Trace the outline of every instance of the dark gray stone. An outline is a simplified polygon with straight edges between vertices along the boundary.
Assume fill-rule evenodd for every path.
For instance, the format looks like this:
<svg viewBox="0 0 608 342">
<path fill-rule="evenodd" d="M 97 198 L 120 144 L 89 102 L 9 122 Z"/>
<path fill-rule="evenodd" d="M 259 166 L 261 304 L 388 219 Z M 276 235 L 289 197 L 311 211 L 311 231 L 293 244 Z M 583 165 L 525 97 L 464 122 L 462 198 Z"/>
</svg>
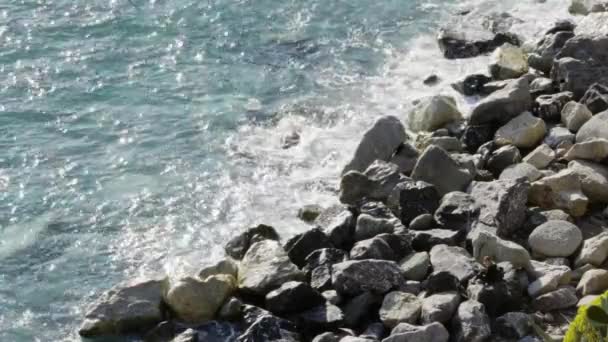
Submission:
<svg viewBox="0 0 608 342">
<path fill-rule="evenodd" d="M 257 242 L 268 239 L 271 240 L 279 241 L 280 239 L 279 235 L 273 227 L 261 224 L 255 227 L 247 229 L 246 231 L 233 238 L 226 244 L 225 249 L 226 254 L 236 260 L 241 260 L 248 250 L 250 246 Z"/>
<path fill-rule="evenodd" d="M 325 298 L 308 284 L 303 282 L 292 282 L 283 283 L 279 288 L 268 293 L 265 301 L 267 309 L 274 313 L 279 314 L 294 312 L 298 312 L 306 310 L 322 304 L 325 302 Z"/>
<path fill-rule="evenodd" d="M 563 91 L 555 94 L 538 96 L 535 101 L 533 111 L 537 116 L 544 120 L 549 121 L 556 122 L 560 122 L 561 118 L 561 114 L 562 110 L 566 103 L 572 101 L 573 97 L 573 93 L 567 91 Z"/>
<path fill-rule="evenodd" d="M 555 57 L 567 41 L 574 36 L 574 32 L 570 31 L 559 31 L 554 33 L 550 33 L 543 37 L 537 44 L 533 52 L 529 56 L 528 63 L 531 67 L 544 73 L 549 74 L 553 65 L 553 61 Z"/>
<path fill-rule="evenodd" d="M 292 262 L 301 268 L 306 264 L 306 257 L 312 252 L 319 249 L 333 247 L 328 236 L 319 228 L 314 228 L 303 233 L 295 235 L 295 236 L 288 240 L 284 247 Z"/>
<path fill-rule="evenodd" d="M 478 148 L 489 141 L 493 139 L 494 134 L 496 130 L 492 125 L 468 125 L 465 129 L 461 140 L 464 145 L 466 150 L 470 153 L 473 153 L 478 150 Z"/>
<path fill-rule="evenodd" d="M 402 285 L 405 281 L 398 264 L 392 261 L 376 260 L 358 260 L 354 261 L 349 261 L 333 265 L 332 283 L 335 289 L 338 293 L 348 295 L 356 295 L 368 291 L 379 294 L 383 294 Z"/>
<path fill-rule="evenodd" d="M 371 319 L 378 310 L 382 302 L 382 296 L 368 292 L 364 292 L 353 298 L 343 307 L 344 317 L 344 323 L 346 327 L 357 328 Z"/>
<path fill-rule="evenodd" d="M 471 124 L 475 125 L 494 124 L 503 124 L 514 118 L 524 112 L 530 109 L 532 105 L 532 100 L 529 88 L 528 80 L 525 76 L 509 82 L 506 87 L 493 93 L 479 102 L 472 112 L 469 120 Z"/>
<path fill-rule="evenodd" d="M 473 197 L 467 193 L 459 192 L 452 192 L 445 195 L 442 199 L 438 208 L 435 212 L 435 221 L 446 229 L 460 230 L 469 231 L 473 223 L 478 219 L 480 208 Z"/>
<path fill-rule="evenodd" d="M 500 175 L 506 168 L 514 164 L 521 163 L 522 157 L 518 148 L 512 145 L 506 145 L 492 152 L 490 157 L 487 163 L 486 168 L 493 173 L 496 177 Z"/>
<path fill-rule="evenodd" d="M 483 342 L 488 340 L 491 335 L 491 329 L 490 320 L 486 312 L 484 305 L 473 300 L 469 300 L 460 304 L 456 314 L 452 322 L 452 340 L 458 342 Z"/>
<path fill-rule="evenodd" d="M 354 170 L 350 171 L 343 175 L 340 185 L 340 202 L 353 205 L 364 199 L 384 201 L 390 195 L 391 191 L 400 180 L 401 178 L 397 164 L 376 160 L 366 169 L 364 173 Z"/>
<path fill-rule="evenodd" d="M 350 252 L 350 259 L 353 260 L 376 259 L 383 260 L 397 260 L 396 256 L 391 248 L 384 240 L 377 237 L 369 239 L 360 241 L 356 243 L 353 247 Z"/>
<path fill-rule="evenodd" d="M 451 158 L 447 152 L 439 147 L 431 145 L 424 150 L 419 159 L 412 173 L 412 178 L 415 180 L 424 181 L 435 185 L 437 191 L 440 196 L 453 191 L 463 191 L 470 183 L 474 176 L 465 168 L 461 167 L 455 160 Z"/>
<path fill-rule="evenodd" d="M 428 251 L 432 248 L 437 245 L 444 245 L 453 246 L 458 244 L 459 240 L 464 237 L 463 233 L 459 231 L 443 229 L 432 229 L 424 231 L 416 231 L 412 232 L 414 237 L 412 244 L 413 248 L 418 251 Z"/>
<path fill-rule="evenodd" d="M 585 93 L 583 97 L 580 101 L 582 104 L 586 105 L 589 110 L 594 114 L 596 114 L 606 110 L 608 110 L 608 86 L 598 83 L 593 83 Z"/>
<path fill-rule="evenodd" d="M 410 225 L 411 221 L 417 217 L 424 214 L 433 214 L 438 206 L 440 198 L 436 188 L 431 184 L 421 181 L 406 180 L 396 185 L 388 199 L 388 205 L 396 216 L 399 218 L 404 225 Z"/>
</svg>

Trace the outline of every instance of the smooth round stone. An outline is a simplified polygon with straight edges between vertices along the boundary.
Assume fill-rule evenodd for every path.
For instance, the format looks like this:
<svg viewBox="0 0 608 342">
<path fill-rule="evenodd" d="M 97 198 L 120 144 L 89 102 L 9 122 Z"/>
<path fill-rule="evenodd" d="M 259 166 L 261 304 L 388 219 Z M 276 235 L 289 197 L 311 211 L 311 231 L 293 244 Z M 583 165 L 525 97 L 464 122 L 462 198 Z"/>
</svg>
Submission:
<svg viewBox="0 0 608 342">
<path fill-rule="evenodd" d="M 552 220 L 540 225 L 530 234 L 528 242 L 533 252 L 550 257 L 567 257 L 574 253 L 580 245 L 582 241 L 582 234 L 579 228 L 575 225 L 567 221 L 557 220 Z"/>
</svg>

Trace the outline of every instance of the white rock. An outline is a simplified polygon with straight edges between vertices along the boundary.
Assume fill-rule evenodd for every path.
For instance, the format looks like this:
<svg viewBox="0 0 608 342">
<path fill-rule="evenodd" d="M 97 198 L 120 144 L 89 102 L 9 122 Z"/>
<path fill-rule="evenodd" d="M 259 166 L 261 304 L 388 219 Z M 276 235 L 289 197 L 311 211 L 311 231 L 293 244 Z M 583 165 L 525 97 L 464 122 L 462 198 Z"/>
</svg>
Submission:
<svg viewBox="0 0 608 342">
<path fill-rule="evenodd" d="M 578 293 L 583 296 L 597 294 L 601 294 L 607 290 L 608 290 L 608 271 L 601 269 L 593 269 L 585 272 L 583 276 L 579 282 L 577 288 Z"/>
<path fill-rule="evenodd" d="M 489 71 L 493 78 L 501 80 L 517 78 L 528 72 L 528 65 L 527 58 L 522 48 L 506 43 L 494 51 L 491 58 L 491 63 L 489 66 Z"/>
<path fill-rule="evenodd" d="M 462 120 L 462 115 L 457 107 L 456 101 L 452 97 L 443 95 L 436 95 L 430 97 L 424 98 L 417 104 L 409 114 L 408 119 L 408 125 L 412 131 L 416 132 L 421 131 L 433 131 L 455 121 Z"/>
<path fill-rule="evenodd" d="M 574 144 L 567 152 L 563 157 L 568 160 L 583 159 L 587 160 L 600 162 L 608 158 L 608 139 L 594 139 Z"/>
<path fill-rule="evenodd" d="M 534 166 L 538 169 L 541 170 L 547 167 L 556 157 L 555 152 L 550 146 L 546 144 L 542 144 L 535 149 L 523 158 L 523 162 L 529 163 Z"/>
<path fill-rule="evenodd" d="M 581 104 L 574 101 L 570 101 L 562 108 L 561 117 L 562 122 L 569 130 L 573 132 L 577 132 L 587 121 L 591 119 L 593 114 L 591 112 L 584 104 Z"/>
<path fill-rule="evenodd" d="M 580 267 L 586 264 L 591 264 L 596 266 L 600 266 L 604 262 L 608 256 L 608 233 L 603 233 L 598 235 L 591 238 L 587 239 L 583 242 L 583 246 L 579 254 L 575 260 L 575 267 Z"/>
<path fill-rule="evenodd" d="M 569 163 L 568 168 L 573 170 L 580 176 L 583 193 L 591 200 L 604 203 L 608 203 L 608 167 L 590 162 L 584 161 L 573 161 Z"/>
<path fill-rule="evenodd" d="M 531 248 L 534 252 L 545 256 L 554 257 L 567 257 L 574 253 L 580 245 L 582 241 L 582 234 L 579 228 L 573 224 L 567 221 L 553 220 L 540 225 L 530 234 L 528 241 Z"/>
<path fill-rule="evenodd" d="M 495 235 L 481 230 L 479 233 L 475 235 L 472 242 L 474 256 L 480 263 L 487 256 L 492 258 L 495 262 L 501 262 L 508 261 L 518 268 L 528 268 L 530 265 L 530 256 L 527 250 L 516 243 L 506 240 L 501 239 Z"/>
<path fill-rule="evenodd" d="M 562 209 L 574 217 L 578 217 L 582 216 L 586 213 L 589 200 L 582 191 L 581 179 L 577 173 L 573 170 L 565 169 L 554 175 L 545 177 L 535 182 L 533 182 L 529 193 L 529 203 L 533 204 L 545 209 Z"/>
<path fill-rule="evenodd" d="M 534 281 L 529 284 L 527 290 L 530 297 L 534 298 L 538 296 L 555 290 L 558 288 L 560 279 L 561 279 L 561 275 L 555 272 L 549 273 L 538 278 Z"/>
<path fill-rule="evenodd" d="M 524 112 L 510 121 L 496 132 L 494 141 L 501 146 L 511 144 L 519 148 L 531 148 L 537 145 L 544 137 L 546 133 L 546 125 L 543 120 L 534 116 L 529 112 Z"/>
</svg>

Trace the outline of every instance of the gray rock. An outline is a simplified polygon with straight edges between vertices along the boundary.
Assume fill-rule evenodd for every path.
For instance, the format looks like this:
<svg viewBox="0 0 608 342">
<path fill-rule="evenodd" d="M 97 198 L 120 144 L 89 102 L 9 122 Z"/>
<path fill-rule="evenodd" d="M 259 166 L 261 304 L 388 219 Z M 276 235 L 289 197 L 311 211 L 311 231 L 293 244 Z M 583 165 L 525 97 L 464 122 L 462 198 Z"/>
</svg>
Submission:
<svg viewBox="0 0 608 342">
<path fill-rule="evenodd" d="M 555 92 L 553 81 L 549 78 L 543 77 L 539 77 L 535 79 L 530 83 L 530 91 L 533 96 L 543 95 L 550 94 Z M 551 59 L 549 66 L 550 68 L 553 61 Z"/>
<path fill-rule="evenodd" d="M 250 247 L 252 245 L 257 242 L 265 240 L 273 240 L 277 241 L 281 238 L 273 227 L 261 224 L 255 227 L 247 229 L 245 232 L 233 238 L 226 244 L 225 249 L 226 254 L 236 260 L 241 260 Z"/>
<path fill-rule="evenodd" d="M 453 191 L 462 191 L 469 185 L 473 178 L 469 171 L 463 168 L 447 154 L 445 150 L 435 146 L 429 146 L 421 155 L 412 173 L 412 179 L 424 181 L 435 185 L 440 196 Z"/>
<path fill-rule="evenodd" d="M 556 290 L 548 293 L 547 293 L 536 298 L 532 303 L 534 308 L 542 312 L 548 312 L 556 310 L 561 310 L 569 308 L 576 306 L 578 299 L 576 295 L 576 289 L 570 286 L 564 286 Z"/>
<path fill-rule="evenodd" d="M 236 279 L 238 271 L 238 266 L 235 261 L 229 258 L 220 261 L 214 264 L 204 268 L 199 272 L 198 277 L 202 280 L 204 280 L 211 276 L 223 274 L 232 276 Z"/>
<path fill-rule="evenodd" d="M 592 114 L 586 106 L 573 101 L 569 101 L 563 108 L 561 114 L 561 121 L 569 130 L 573 132 L 577 132 L 586 122 L 592 118 Z"/>
<path fill-rule="evenodd" d="M 576 142 L 579 143 L 596 139 L 608 139 L 608 111 L 604 111 L 606 112 L 599 113 L 595 115 L 581 127 L 576 136 Z"/>
<path fill-rule="evenodd" d="M 580 217 L 586 213 L 589 200 L 582 191 L 581 180 L 578 174 L 573 170 L 565 169 L 554 175 L 545 177 L 533 183 L 530 189 L 528 198 L 530 203 L 545 209 L 562 209 L 575 217 Z"/>
<path fill-rule="evenodd" d="M 322 248 L 324 249 L 319 249 L 312 252 L 305 258 L 306 266 L 302 269 L 308 273 L 317 268 L 324 266 L 328 266 L 348 260 L 348 253 L 340 249 L 332 248 Z"/>
<path fill-rule="evenodd" d="M 240 290 L 260 295 L 264 295 L 286 282 L 300 280 L 305 276 L 291 261 L 288 256 L 279 243 L 273 240 L 263 240 L 252 245 L 247 252 L 242 261 L 239 268 L 238 281 Z"/>
<path fill-rule="evenodd" d="M 388 293 L 385 297 L 379 312 L 380 319 L 386 327 L 393 328 L 400 323 L 409 323 L 414 324 L 419 320 L 421 311 L 422 303 L 417 296 L 409 293 L 396 291 Z"/>
<path fill-rule="evenodd" d="M 506 87 L 493 93 L 479 102 L 472 112 L 469 120 L 471 124 L 476 125 L 499 123 L 505 123 L 513 118 L 530 109 L 532 104 L 532 100 L 529 89 L 529 84 L 526 76 L 522 78 L 509 82 Z"/>
<path fill-rule="evenodd" d="M 316 219 L 314 224 L 322 229 L 329 238 L 332 244 L 337 248 L 348 249 L 352 246 L 355 227 L 355 219 L 353 214 L 344 206 L 338 205 L 327 209 L 320 214 Z"/>
<path fill-rule="evenodd" d="M 434 221 L 433 215 L 429 213 L 425 213 L 427 214 L 422 214 L 413 219 L 410 224 L 408 228 L 411 230 L 424 230 L 429 229 L 432 225 Z"/>
<path fill-rule="evenodd" d="M 302 233 L 294 236 L 286 242 L 284 248 L 292 262 L 299 267 L 302 267 L 306 264 L 305 259 L 313 251 L 324 248 L 329 248 L 333 247 L 328 236 L 319 228 L 314 228 Z"/>
<path fill-rule="evenodd" d="M 333 271 L 332 280 L 334 287 L 338 293 L 348 295 L 356 295 L 368 291 L 379 294 L 383 294 L 404 284 L 405 280 L 397 263 L 392 261 L 376 260 L 360 260 L 356 261 L 348 261 L 333 265 Z"/>
<path fill-rule="evenodd" d="M 434 272 L 447 272 L 453 274 L 461 282 L 465 282 L 476 274 L 476 272 L 480 270 L 480 265 L 470 256 L 466 250 L 460 247 L 452 247 L 444 245 L 437 245 L 430 250 L 430 257 Z"/>
<path fill-rule="evenodd" d="M 451 23 L 450 28 L 445 28 L 441 29 L 437 37 L 439 47 L 445 58 L 451 59 L 468 58 L 491 52 L 498 47 L 506 43 L 510 43 L 514 45 L 520 45 L 519 39 L 513 34 L 503 32 L 493 33 L 487 30 L 483 30 L 479 27 L 475 25 L 460 25 L 456 30 L 454 27 L 455 23 Z"/>
<path fill-rule="evenodd" d="M 446 245 L 450 246 L 457 245 L 459 241 L 463 236 L 462 232 L 453 230 L 441 229 L 430 229 L 423 231 L 412 231 L 413 235 L 412 246 L 415 250 L 427 251 L 437 245 Z"/>
<path fill-rule="evenodd" d="M 374 124 L 364 135 L 356 150 L 352 160 L 346 165 L 342 172 L 343 175 L 352 170 L 363 172 L 376 160 L 388 161 L 399 146 L 408 139 L 404 127 L 398 118 L 391 116 L 383 116 L 377 120 Z"/>
<path fill-rule="evenodd" d="M 535 48 L 528 58 L 528 62 L 531 67 L 546 74 L 550 73 L 553 63 L 554 58 L 568 40 L 574 36 L 574 33 L 570 31 L 562 31 L 545 35 L 537 44 Z"/>
<path fill-rule="evenodd" d="M 364 292 L 350 300 L 347 304 L 343 306 L 344 318 L 344 323 L 346 327 L 357 328 L 377 312 L 382 302 L 383 297 L 369 292 Z"/>
<path fill-rule="evenodd" d="M 528 242 L 533 252 L 550 257 L 568 257 L 576 251 L 582 242 L 582 234 L 579 228 L 570 222 L 564 221 L 548 221 L 535 229 L 529 236 Z"/>
<path fill-rule="evenodd" d="M 516 267 L 519 268 L 529 268 L 531 258 L 527 250 L 521 246 L 511 241 L 501 239 L 494 235 L 487 232 L 481 231 L 472 239 L 473 251 L 473 255 L 479 262 L 483 262 L 485 257 L 490 257 L 496 262 L 501 262 L 508 261 Z"/>
<path fill-rule="evenodd" d="M 421 315 L 421 324 L 429 324 L 434 322 L 445 323 L 449 322 L 460 304 L 460 296 L 458 292 L 446 292 L 442 293 L 437 293 L 427 297 L 422 300 Z"/>
<path fill-rule="evenodd" d="M 342 310 L 338 307 L 327 302 L 326 304 L 318 306 L 298 314 L 296 319 L 297 325 L 306 331 L 324 331 L 336 329 L 342 325 L 344 317 Z"/>
<path fill-rule="evenodd" d="M 608 233 L 602 233 L 598 235 L 584 240 L 583 245 L 577 257 L 576 256 L 574 267 L 580 267 L 586 264 L 591 264 L 597 266 L 602 265 L 608 256 Z"/>
<path fill-rule="evenodd" d="M 418 326 L 407 323 L 399 323 L 392 331 L 390 336 L 381 341 L 384 342 L 447 342 L 449 338 L 449 333 L 443 325 L 439 323 L 434 323 L 424 326 Z"/>
<path fill-rule="evenodd" d="M 537 168 L 530 164 L 524 162 L 512 165 L 503 170 L 499 178 L 501 180 L 514 180 L 524 178 L 531 182 L 535 181 L 539 179 L 544 175 L 540 172 Z"/>
<path fill-rule="evenodd" d="M 162 289 L 162 281 L 158 280 L 151 280 L 122 287 L 116 287 L 102 294 L 87 310 L 84 321 L 78 331 L 81 336 L 86 337 L 91 337 L 109 335 L 135 333 L 146 331 L 162 321 L 162 315 L 160 307 Z"/>
<path fill-rule="evenodd" d="M 400 267 L 402 271 L 405 278 L 409 280 L 413 280 L 420 281 L 425 279 L 429 271 L 431 265 L 430 260 L 430 255 L 426 252 L 418 252 L 405 257 L 400 263 Z"/>
<path fill-rule="evenodd" d="M 327 302 L 332 304 L 335 305 L 339 305 L 342 303 L 343 299 L 335 290 L 327 290 L 322 293 L 322 295 L 326 300 Z"/>
<path fill-rule="evenodd" d="M 568 168 L 573 170 L 580 176 L 583 193 L 592 201 L 604 203 L 608 203 L 608 166 L 604 166 L 599 164 L 580 160 L 582 161 L 573 161 L 569 163 Z"/>
<path fill-rule="evenodd" d="M 409 114 L 408 119 L 408 124 L 411 130 L 415 132 L 422 131 L 433 131 L 440 128 L 452 122 L 462 120 L 462 116 L 457 107 L 456 101 L 452 97 L 443 95 L 436 95 L 420 99 L 419 101 Z"/>
<path fill-rule="evenodd" d="M 517 78 L 528 72 L 528 64 L 526 56 L 522 48 L 506 43 L 494 51 L 492 55 L 489 67 L 489 71 L 493 78 L 499 80 Z"/>
<path fill-rule="evenodd" d="M 528 286 L 527 290 L 528 294 L 531 298 L 535 298 L 539 296 L 553 291 L 557 289 L 560 284 L 560 280 L 564 277 L 561 273 L 557 272 L 550 272 L 544 275 L 531 282 Z"/>
<path fill-rule="evenodd" d="M 509 312 L 500 317 L 497 318 L 494 329 L 499 335 L 506 338 L 515 339 L 520 339 L 524 337 L 532 332 L 532 325 L 533 321 L 529 315 L 523 312 Z"/>
<path fill-rule="evenodd" d="M 435 221 L 447 229 L 451 229 L 468 231 L 473 223 L 478 219 L 480 208 L 472 196 L 463 192 L 450 192 L 442 198 L 439 206 L 435 212 Z"/>
<path fill-rule="evenodd" d="M 608 288 L 608 271 L 601 269 L 594 269 L 588 271 L 584 273 L 577 286 L 577 291 L 581 296 L 585 296 L 595 294 L 601 294 L 605 292 Z"/>
<path fill-rule="evenodd" d="M 433 214 L 438 207 L 440 197 L 435 186 L 429 183 L 421 181 L 404 180 L 395 187 L 388 199 L 388 205 L 392 211 L 401 221 L 404 225 L 410 225 L 412 221 L 419 216 L 425 214 Z"/>
<path fill-rule="evenodd" d="M 568 130 L 566 127 L 557 126 L 550 129 L 549 130 L 543 142 L 549 146 L 549 147 L 554 149 L 559 147 L 561 145 L 566 143 L 573 144 L 575 139 L 575 135 Z"/>
<path fill-rule="evenodd" d="M 229 298 L 236 289 L 236 279 L 231 275 L 220 274 L 208 277 L 204 281 L 194 278 L 188 277 L 169 282 L 163 290 L 163 300 L 177 316 L 180 320 L 190 323 L 204 323 L 213 319 L 227 298 Z"/>
<path fill-rule="evenodd" d="M 528 193 L 530 189 L 529 183 L 525 182 L 521 180 L 501 180 L 490 182 L 473 182 L 470 188 L 469 193 L 477 202 L 480 206 L 480 212 L 479 221 L 488 226 L 497 228 L 499 235 L 503 236 L 507 236 L 511 234 L 521 227 L 526 218 L 526 204 L 528 200 Z"/>
<path fill-rule="evenodd" d="M 531 152 L 523 158 L 523 162 L 527 163 L 535 167 L 540 170 L 545 169 L 551 162 L 555 160 L 555 153 L 551 147 L 546 144 L 542 144 L 536 148 Z"/>
<path fill-rule="evenodd" d="M 218 318 L 225 320 L 237 320 L 241 317 L 242 313 L 243 305 L 242 301 L 235 297 L 231 297 L 223 304 L 218 313 Z"/>
<path fill-rule="evenodd" d="M 354 237 L 355 241 L 359 241 L 371 238 L 384 233 L 393 233 L 396 229 L 397 222 L 395 222 L 396 218 L 386 218 L 376 217 L 366 214 L 360 214 L 357 220 Z"/>
<path fill-rule="evenodd" d="M 475 301 L 469 300 L 460 304 L 452 323 L 453 340 L 459 342 L 482 342 L 487 340 L 491 335 L 491 331 L 490 320 L 486 312 L 484 305 Z"/>
<path fill-rule="evenodd" d="M 534 113 L 544 120 L 555 122 L 556 121 L 560 121 L 561 117 L 561 112 L 566 103 L 573 100 L 573 94 L 568 91 L 564 91 L 558 93 L 547 95 L 542 95 L 536 98 L 533 106 L 534 108 Z"/>
<path fill-rule="evenodd" d="M 590 112 L 594 114 L 599 113 L 603 111 L 608 110 L 608 86 L 598 83 L 594 83 L 585 93 L 583 97 L 580 101 Z"/>
<path fill-rule="evenodd" d="M 564 159 L 569 160 L 581 159 L 599 162 L 602 162 L 608 158 L 608 139 L 594 139 L 574 144 L 564 155 Z"/>
<path fill-rule="evenodd" d="M 380 260 L 395 260 L 397 259 L 395 254 L 391 248 L 383 239 L 376 237 L 369 239 L 360 241 L 356 243 L 353 247 L 350 252 L 350 259 L 353 260 L 377 259 Z"/>
<path fill-rule="evenodd" d="M 355 204 L 364 198 L 383 201 L 387 199 L 395 185 L 400 181 L 401 177 L 397 165 L 379 160 L 375 160 L 363 173 L 355 170 L 350 171 L 344 174 L 340 183 L 340 202 L 347 204 Z"/>
<path fill-rule="evenodd" d="M 296 328 L 291 322 L 274 316 L 267 312 L 256 315 L 247 312 L 245 320 L 250 324 L 246 331 L 237 338 L 236 342 L 299 342 L 301 339 L 299 335 L 295 332 Z"/>
<path fill-rule="evenodd" d="M 320 305 L 325 302 L 325 298 L 318 292 L 311 287 L 308 283 L 291 281 L 283 284 L 278 288 L 268 293 L 265 299 L 265 307 L 273 313 L 280 314 L 294 312 L 300 312 Z"/>
<path fill-rule="evenodd" d="M 506 168 L 517 163 L 521 162 L 522 158 L 519 150 L 516 146 L 512 145 L 508 145 L 497 149 L 491 153 L 491 155 L 486 164 L 486 168 L 490 171 L 497 176 L 501 174 Z"/>
<path fill-rule="evenodd" d="M 399 172 L 406 175 L 410 175 L 418 159 L 420 152 L 411 144 L 405 142 L 398 146 L 395 152 L 389 161 L 394 164 L 398 166 Z"/>
</svg>

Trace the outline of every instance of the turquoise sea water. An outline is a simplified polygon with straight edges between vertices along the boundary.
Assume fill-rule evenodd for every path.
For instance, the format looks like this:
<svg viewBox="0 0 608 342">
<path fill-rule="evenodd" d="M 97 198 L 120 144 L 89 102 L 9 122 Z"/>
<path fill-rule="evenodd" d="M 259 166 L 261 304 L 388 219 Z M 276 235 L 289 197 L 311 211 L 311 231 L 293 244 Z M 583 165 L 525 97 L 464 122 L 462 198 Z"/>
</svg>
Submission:
<svg viewBox="0 0 608 342">
<path fill-rule="evenodd" d="M 445 15 L 454 9 L 452 1 L 393 0 L 380 1 L 262 0 L 149 0 L 59 0 L 15 1 L 0 2 L 0 341 L 78 341 L 76 332 L 86 304 L 114 284 L 132 278 L 196 270 L 221 255 L 221 247 L 227 239 L 249 225 L 263 222 L 274 225 L 285 237 L 306 227 L 294 217 L 298 208 L 307 203 L 332 204 L 339 172 L 366 126 L 380 114 L 402 115 L 413 98 L 427 92 L 420 81 L 434 71 L 445 80 L 438 88 L 449 92 L 449 80 L 483 67 L 483 62 L 442 61 L 431 36 Z M 281 149 L 281 137 L 298 131 L 301 143 L 290 149 Z M 515 5 L 474 0 L 491 9 Z M 560 15 L 564 12 L 550 0 L 546 8 Z"/>
</svg>

